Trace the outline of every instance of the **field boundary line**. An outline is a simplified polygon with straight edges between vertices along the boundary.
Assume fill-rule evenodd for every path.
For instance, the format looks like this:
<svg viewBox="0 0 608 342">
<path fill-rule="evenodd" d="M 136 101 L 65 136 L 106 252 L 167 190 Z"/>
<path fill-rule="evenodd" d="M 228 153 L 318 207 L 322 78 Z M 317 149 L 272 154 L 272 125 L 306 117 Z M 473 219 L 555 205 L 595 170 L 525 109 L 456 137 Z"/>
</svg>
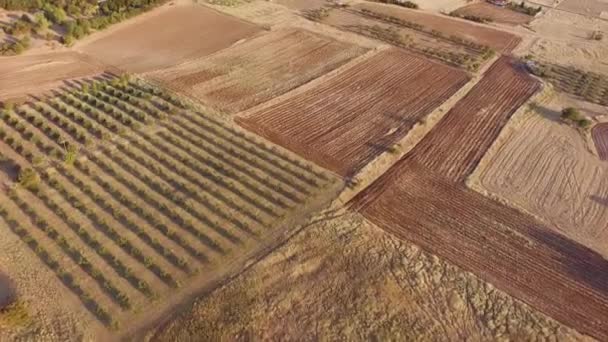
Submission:
<svg viewBox="0 0 608 342">
<path fill-rule="evenodd" d="M 171 321 L 189 307 L 195 304 L 197 300 L 228 284 L 233 280 L 241 275 L 279 247 L 288 242 L 291 238 L 316 221 L 316 217 L 332 213 L 330 206 L 333 200 L 342 190 L 343 182 L 337 181 L 332 185 L 332 189 L 328 189 L 318 194 L 315 198 L 311 198 L 308 202 L 318 202 L 306 208 L 288 219 L 274 225 L 271 234 L 265 236 L 260 246 L 243 255 L 227 262 L 221 271 L 213 270 L 190 279 L 188 285 L 180 288 L 178 293 L 166 298 L 165 302 L 155 307 L 150 307 L 146 317 L 142 316 L 136 318 L 129 328 L 121 331 L 118 337 L 122 340 L 145 340 L 149 333 L 155 331 L 155 327 L 163 326 Z M 293 225 L 297 221 L 303 221 L 303 224 Z M 204 285 L 200 286 L 201 281 Z"/>
<path fill-rule="evenodd" d="M 334 205 L 339 206 L 343 206 L 350 201 L 358 194 L 374 182 L 385 173 L 415 147 L 435 126 L 461 99 L 465 97 L 484 76 L 486 71 L 502 56 L 498 54 L 485 64 L 479 72 L 471 78 L 468 82 L 449 98 L 433 111 L 415 123 L 404 137 L 385 152 L 379 155 L 362 168 L 350 181 L 351 187 L 347 187 L 336 200 Z"/>
<path fill-rule="evenodd" d="M 530 106 L 538 104 L 546 103 L 553 98 L 557 94 L 554 88 L 549 82 L 541 82 L 543 88 L 529 99 L 516 111 L 479 162 L 472 173 L 466 179 L 464 183 L 466 187 L 488 198 L 496 201 L 508 207 L 512 207 L 525 214 L 529 215 L 547 226 L 553 226 L 553 224 L 544 218 L 528 210 L 521 206 L 485 189 L 481 181 L 481 176 L 486 170 L 491 161 L 508 140 L 515 134 L 518 129 L 522 129 L 525 122 L 534 115 L 538 115 Z"/>
</svg>

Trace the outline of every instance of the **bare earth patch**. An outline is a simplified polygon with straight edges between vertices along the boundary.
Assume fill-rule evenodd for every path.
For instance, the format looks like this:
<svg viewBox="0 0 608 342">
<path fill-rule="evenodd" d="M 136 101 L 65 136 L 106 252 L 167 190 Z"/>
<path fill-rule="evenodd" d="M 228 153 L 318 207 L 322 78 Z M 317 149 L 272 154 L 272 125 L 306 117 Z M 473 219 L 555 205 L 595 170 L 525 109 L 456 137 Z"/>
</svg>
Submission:
<svg viewBox="0 0 608 342">
<path fill-rule="evenodd" d="M 136 18 L 121 24 L 118 28 L 106 34 L 100 34 L 94 39 L 77 48 L 81 51 L 97 58 L 104 62 L 132 72 L 144 72 L 174 65 L 189 59 L 205 56 L 227 47 L 244 38 L 254 34 L 260 30 L 257 26 L 222 14 L 199 5 L 177 5 L 170 7 L 164 7 L 157 9 L 144 18 Z"/>
<path fill-rule="evenodd" d="M 272 32 L 237 45 L 206 58 L 198 59 L 165 69 L 145 74 L 150 78 L 161 82 L 176 90 L 183 92 L 205 103 L 225 112 L 234 113 L 269 100 L 336 68 L 364 52 L 365 50 L 354 45 L 337 41 L 331 38 L 300 29 L 287 29 Z"/>
<path fill-rule="evenodd" d="M 71 52 L 55 53 L 9 57 L 0 57 L 0 100 L 22 99 L 31 95 L 39 95 L 59 86 L 66 80 L 88 77 L 107 71 L 113 71 L 113 68 L 105 66 L 82 54 Z"/>
<path fill-rule="evenodd" d="M 358 214 L 346 212 L 332 217 L 319 217 L 308 227 L 236 279 L 195 304 L 174 320 L 158 328 L 147 337 L 151 341 L 242 340 L 301 340 L 305 339 L 352 340 L 419 340 L 430 341 L 467 339 L 472 340 L 585 340 L 583 336 L 543 315 L 474 276 L 379 229 L 365 220 Z"/>
</svg>

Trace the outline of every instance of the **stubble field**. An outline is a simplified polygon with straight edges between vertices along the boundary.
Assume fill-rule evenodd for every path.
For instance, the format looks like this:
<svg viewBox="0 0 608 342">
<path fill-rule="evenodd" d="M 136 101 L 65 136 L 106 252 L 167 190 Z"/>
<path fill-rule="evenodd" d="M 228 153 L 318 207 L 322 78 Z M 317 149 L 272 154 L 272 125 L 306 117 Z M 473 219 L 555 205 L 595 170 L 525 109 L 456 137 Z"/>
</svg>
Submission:
<svg viewBox="0 0 608 342">
<path fill-rule="evenodd" d="M 224 112 L 235 113 L 269 100 L 334 69 L 363 53 L 364 49 L 304 30 L 296 29 L 285 29 L 272 32 L 244 42 L 206 58 L 186 62 L 170 68 L 149 73 L 144 76 L 157 81 L 199 100 Z"/>
<path fill-rule="evenodd" d="M 132 72 L 143 72 L 171 66 L 189 59 L 206 56 L 229 46 L 260 31 L 257 26 L 201 6 L 190 4 L 181 4 L 168 7 L 162 7 L 146 14 L 141 18 L 135 18 L 133 22 L 121 24 L 80 44 L 77 49 L 96 58 L 105 63 Z"/>
<path fill-rule="evenodd" d="M 28 168 L 31 182 L 25 183 L 21 177 L 19 188 L 5 185 L 1 193 L 2 229 L 19 236 L 41 263 L 51 270 L 65 287 L 65 295 L 80 303 L 93 327 L 136 329 L 139 318 L 152 321 L 174 304 L 173 298 L 191 293 L 231 273 L 233 268 L 279 240 L 284 230 L 294 226 L 309 212 L 332 199 L 340 185 L 334 177 L 310 164 L 272 146 L 215 117 L 188 109 L 172 95 L 137 81 L 96 83 L 87 88 L 64 93 L 46 101 L 24 105 L 2 113 L 0 148 L 6 163 L 15 164 L 22 175 Z M 11 174 L 3 174 L 3 178 L 16 181 Z"/>
<path fill-rule="evenodd" d="M 352 176 L 375 157 L 384 152 L 407 134 L 414 124 L 421 120 L 453 94 L 468 81 L 468 76 L 462 71 L 428 61 L 422 58 L 397 49 L 390 49 L 379 53 L 310 89 L 243 117 L 235 118 L 239 124 L 259 134 L 344 177 Z"/>
</svg>

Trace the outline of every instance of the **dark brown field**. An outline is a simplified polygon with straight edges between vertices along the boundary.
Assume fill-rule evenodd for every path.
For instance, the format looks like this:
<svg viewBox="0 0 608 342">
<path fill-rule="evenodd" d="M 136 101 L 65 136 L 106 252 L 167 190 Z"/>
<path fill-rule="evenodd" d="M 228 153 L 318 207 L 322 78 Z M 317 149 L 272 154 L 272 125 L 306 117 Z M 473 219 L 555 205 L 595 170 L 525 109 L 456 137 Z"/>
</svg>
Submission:
<svg viewBox="0 0 608 342">
<path fill-rule="evenodd" d="M 401 50 L 393 49 L 379 53 L 320 85 L 248 116 L 235 119 L 239 124 L 311 160 L 320 165 L 346 177 L 353 175 L 369 162 L 404 137 L 414 124 L 423 118 L 458 90 L 468 79 L 467 73 L 429 61 Z"/>
<path fill-rule="evenodd" d="M 539 83 L 529 76 L 508 57 L 502 57 L 487 71 L 483 79 L 460 101 L 452 108 L 427 137 L 422 140 L 407 157 L 443 176 L 455 182 L 461 182 L 472 172 L 511 116 L 539 87 Z"/>
</svg>

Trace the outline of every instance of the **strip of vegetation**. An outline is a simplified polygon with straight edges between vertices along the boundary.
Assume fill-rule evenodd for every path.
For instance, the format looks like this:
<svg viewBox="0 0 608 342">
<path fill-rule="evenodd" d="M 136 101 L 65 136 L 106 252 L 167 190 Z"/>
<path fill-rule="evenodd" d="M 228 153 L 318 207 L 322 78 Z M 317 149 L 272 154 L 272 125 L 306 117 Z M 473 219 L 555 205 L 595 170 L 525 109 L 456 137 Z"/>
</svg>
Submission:
<svg viewBox="0 0 608 342">
<path fill-rule="evenodd" d="M 480 23 L 489 23 L 494 21 L 490 18 L 467 14 L 461 14 L 454 11 L 449 14 L 449 15 L 453 17 L 461 18 L 467 20 Z"/>
<path fill-rule="evenodd" d="M 374 0 L 372 1 L 376 2 L 395 5 L 407 8 L 414 9 L 419 9 L 419 5 L 414 2 L 406 0 Z"/>
<path fill-rule="evenodd" d="M 581 128 L 586 129 L 590 127 L 592 123 L 589 119 L 584 116 L 578 109 L 572 107 L 568 107 L 563 109 L 561 113 L 561 117 L 564 121 L 578 125 Z"/>
</svg>

